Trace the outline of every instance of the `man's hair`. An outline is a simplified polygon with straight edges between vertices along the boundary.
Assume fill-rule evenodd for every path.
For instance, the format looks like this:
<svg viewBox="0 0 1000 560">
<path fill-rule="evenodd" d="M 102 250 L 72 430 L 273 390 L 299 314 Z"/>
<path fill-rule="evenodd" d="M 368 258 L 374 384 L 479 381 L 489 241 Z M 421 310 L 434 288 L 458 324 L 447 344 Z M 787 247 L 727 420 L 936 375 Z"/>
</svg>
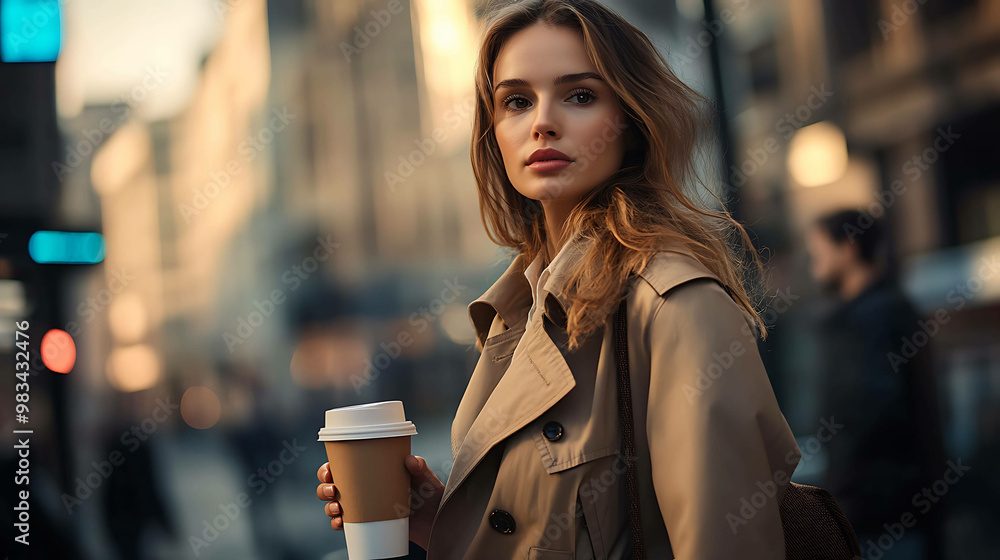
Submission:
<svg viewBox="0 0 1000 560">
<path fill-rule="evenodd" d="M 850 243 L 856 247 L 859 258 L 866 263 L 873 264 L 880 263 L 883 259 L 885 228 L 883 220 L 875 218 L 868 214 L 854 209 L 843 209 L 824 215 L 817 220 L 816 225 L 830 237 L 836 244 Z"/>
</svg>

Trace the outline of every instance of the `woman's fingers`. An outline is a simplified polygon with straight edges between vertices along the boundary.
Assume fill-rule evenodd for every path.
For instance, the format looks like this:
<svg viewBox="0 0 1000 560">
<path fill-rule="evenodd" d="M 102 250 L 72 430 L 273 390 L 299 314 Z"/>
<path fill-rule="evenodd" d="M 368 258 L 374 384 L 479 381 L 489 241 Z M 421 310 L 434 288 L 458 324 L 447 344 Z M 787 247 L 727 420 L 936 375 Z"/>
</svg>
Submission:
<svg viewBox="0 0 1000 560">
<path fill-rule="evenodd" d="M 330 473 L 329 467 L 329 463 L 325 463 L 317 470 L 317 475 L 319 482 L 324 483 L 333 483 L 332 475 Z"/>
<path fill-rule="evenodd" d="M 325 510 L 328 516 L 333 517 L 340 516 L 341 514 L 340 506 L 339 502 L 330 502 L 325 506 Z"/>
<path fill-rule="evenodd" d="M 333 501 L 336 491 L 332 476 L 329 469 L 329 463 L 325 463 L 317 470 L 317 477 L 321 484 L 317 485 L 317 497 L 322 500 L 330 502 L 324 506 L 325 513 L 331 517 L 331 527 L 335 530 L 343 530 L 343 521 L 339 502 Z"/>
<path fill-rule="evenodd" d="M 335 495 L 335 484 L 319 484 L 317 487 L 317 496 L 320 500 L 327 501 L 333 500 Z"/>
</svg>

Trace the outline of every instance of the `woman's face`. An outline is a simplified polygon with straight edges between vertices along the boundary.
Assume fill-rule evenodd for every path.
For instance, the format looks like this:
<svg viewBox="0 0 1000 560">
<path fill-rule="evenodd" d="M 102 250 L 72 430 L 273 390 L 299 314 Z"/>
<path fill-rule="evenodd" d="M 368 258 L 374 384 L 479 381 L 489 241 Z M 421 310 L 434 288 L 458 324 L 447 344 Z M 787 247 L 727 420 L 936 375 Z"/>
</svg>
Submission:
<svg viewBox="0 0 1000 560">
<path fill-rule="evenodd" d="M 536 24 L 516 32 L 502 47 L 494 67 L 494 127 L 507 175 L 517 191 L 526 197 L 541 201 L 564 201 L 574 204 L 620 168 L 624 157 L 626 118 L 613 91 L 600 77 L 587 55 L 582 37 L 576 31 L 563 27 Z"/>
</svg>

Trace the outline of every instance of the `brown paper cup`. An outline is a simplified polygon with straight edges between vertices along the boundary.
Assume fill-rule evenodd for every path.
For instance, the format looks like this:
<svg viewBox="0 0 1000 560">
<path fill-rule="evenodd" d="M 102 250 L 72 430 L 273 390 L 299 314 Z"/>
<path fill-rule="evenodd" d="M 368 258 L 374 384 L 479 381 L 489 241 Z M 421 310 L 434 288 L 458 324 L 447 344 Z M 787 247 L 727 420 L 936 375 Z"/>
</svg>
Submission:
<svg viewBox="0 0 1000 560">
<path fill-rule="evenodd" d="M 336 491 L 334 499 L 340 502 L 344 523 L 361 523 L 404 518 L 409 516 L 410 484 L 410 475 L 403 462 L 410 453 L 411 435 L 361 440 L 331 441 L 324 442 Z"/>
<path fill-rule="evenodd" d="M 325 425 L 318 433 L 318 440 L 324 443 L 336 492 L 334 499 L 340 502 L 349 560 L 368 560 L 403 557 L 407 556 L 409 546 L 410 476 L 404 461 L 410 453 L 411 436 L 417 433 L 412 423 L 406 420 L 402 401 L 385 401 L 326 410 Z"/>
</svg>

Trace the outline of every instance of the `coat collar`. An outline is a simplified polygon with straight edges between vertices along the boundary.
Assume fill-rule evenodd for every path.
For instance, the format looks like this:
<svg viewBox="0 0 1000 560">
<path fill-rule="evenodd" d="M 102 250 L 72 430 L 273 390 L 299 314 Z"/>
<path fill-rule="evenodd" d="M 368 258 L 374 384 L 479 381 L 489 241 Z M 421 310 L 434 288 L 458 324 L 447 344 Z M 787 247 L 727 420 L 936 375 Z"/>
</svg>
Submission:
<svg viewBox="0 0 1000 560">
<path fill-rule="evenodd" d="M 468 313 L 476 334 L 476 349 L 482 350 L 495 315 L 499 315 L 508 328 L 517 324 L 525 317 L 532 303 L 531 287 L 523 272 L 529 264 L 524 253 L 518 253 L 506 270 L 486 292 L 468 305 Z M 657 252 L 651 257 L 644 270 L 639 273 L 661 296 L 670 288 L 692 278 L 704 276 L 716 277 L 686 248 L 674 247 Z M 569 240 L 567 249 L 572 253 L 556 261 L 543 287 L 547 294 L 540 310 L 555 324 L 565 329 L 566 314 L 569 304 L 564 295 L 570 270 L 594 240 L 581 236 Z"/>
<path fill-rule="evenodd" d="M 518 253 L 500 278 L 482 295 L 468 305 L 468 312 L 477 337 L 476 348 L 481 351 L 494 318 L 497 314 L 508 327 L 518 324 L 525 316 L 532 303 L 531 287 L 525 275 L 525 270 L 529 265 L 525 253 Z M 593 242 L 590 238 L 578 235 L 570 240 L 565 248 L 567 254 L 553 262 L 550 272 L 542 287 L 546 294 L 545 301 L 540 303 L 540 309 L 552 322 L 564 328 L 566 324 L 566 309 L 570 306 L 564 295 L 569 272 Z"/>
</svg>

